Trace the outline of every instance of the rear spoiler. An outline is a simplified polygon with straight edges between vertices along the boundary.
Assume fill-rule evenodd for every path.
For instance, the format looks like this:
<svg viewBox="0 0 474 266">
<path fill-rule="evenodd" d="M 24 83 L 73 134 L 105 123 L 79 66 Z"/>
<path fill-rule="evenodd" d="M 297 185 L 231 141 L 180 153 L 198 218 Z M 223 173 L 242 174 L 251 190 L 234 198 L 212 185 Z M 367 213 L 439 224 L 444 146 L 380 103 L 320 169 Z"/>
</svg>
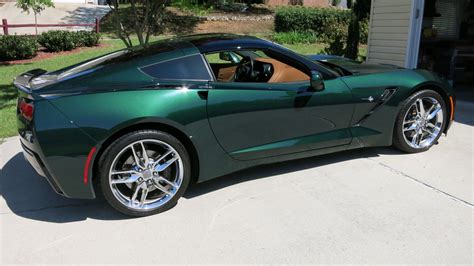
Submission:
<svg viewBox="0 0 474 266">
<path fill-rule="evenodd" d="M 43 69 L 34 69 L 24 73 L 16 77 L 13 82 L 15 86 L 16 86 L 21 89 L 25 90 L 30 91 L 30 81 L 34 78 L 42 75 L 46 73 L 47 73 L 47 71 Z"/>
</svg>

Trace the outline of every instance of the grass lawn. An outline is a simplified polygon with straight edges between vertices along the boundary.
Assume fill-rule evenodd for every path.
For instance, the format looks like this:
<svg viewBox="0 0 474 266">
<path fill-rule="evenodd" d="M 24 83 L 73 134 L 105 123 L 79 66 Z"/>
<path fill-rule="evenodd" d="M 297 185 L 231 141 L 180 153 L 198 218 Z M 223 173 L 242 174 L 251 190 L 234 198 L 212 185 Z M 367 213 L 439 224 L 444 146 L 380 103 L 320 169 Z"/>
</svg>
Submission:
<svg viewBox="0 0 474 266">
<path fill-rule="evenodd" d="M 2 138 L 13 136 L 17 134 L 15 117 L 16 109 L 17 90 L 12 84 L 13 79 L 20 74 L 36 68 L 40 68 L 51 71 L 66 67 L 94 57 L 96 57 L 125 47 L 121 40 L 105 40 L 102 42 L 108 45 L 104 47 L 90 48 L 86 48 L 77 53 L 61 55 L 46 59 L 29 63 L 10 65 L 4 66 L 0 66 L 0 143 Z M 284 45 L 291 49 L 302 54 L 320 54 L 325 45 L 321 44 L 301 44 L 299 45 Z M 365 50 L 361 49 L 361 54 L 365 54 Z"/>
</svg>

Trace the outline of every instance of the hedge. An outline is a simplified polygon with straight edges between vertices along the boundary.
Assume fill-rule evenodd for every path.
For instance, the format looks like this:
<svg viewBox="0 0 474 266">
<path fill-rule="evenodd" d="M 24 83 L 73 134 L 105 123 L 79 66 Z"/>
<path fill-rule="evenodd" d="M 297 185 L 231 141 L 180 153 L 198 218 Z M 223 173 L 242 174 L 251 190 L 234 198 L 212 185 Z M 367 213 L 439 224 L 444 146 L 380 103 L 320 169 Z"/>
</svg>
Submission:
<svg viewBox="0 0 474 266">
<path fill-rule="evenodd" d="M 0 38 L 0 60 L 13 60 L 28 59 L 36 56 L 38 48 L 36 41 L 34 37 L 27 36 L 7 35 L 2 35 Z"/>
<path fill-rule="evenodd" d="M 347 31 L 351 18 L 351 11 L 349 10 L 330 8 L 316 8 L 296 6 L 286 7 L 278 8 L 275 15 L 274 26 L 276 32 L 295 32 L 304 33 L 311 32 L 315 34 L 320 41 L 331 42 L 341 37 L 339 32 L 334 31 L 335 27 L 343 31 Z M 360 22 L 360 43 L 365 44 L 367 43 L 368 30 L 368 20 L 364 20 Z M 342 37 L 347 38 L 347 36 Z"/>
<path fill-rule="evenodd" d="M 274 24 L 276 32 L 306 32 L 311 31 L 321 38 L 325 38 L 332 34 L 329 31 L 330 26 L 335 24 L 348 27 L 351 17 L 351 11 L 349 10 L 326 8 L 289 7 L 277 8 L 275 16 Z"/>
<path fill-rule="evenodd" d="M 79 47 L 84 47 L 82 46 L 91 47 L 96 46 L 99 44 L 100 38 L 100 34 L 92 31 L 78 31 L 76 32 L 75 33 L 75 38 L 76 46 Z"/>
<path fill-rule="evenodd" d="M 43 32 L 38 38 L 38 43 L 49 51 L 53 52 L 64 51 L 68 51 L 73 49 L 77 47 L 88 46 L 95 46 L 99 43 L 100 37 L 98 33 L 87 31 L 81 31 L 75 32 L 60 30 L 52 30 L 54 31 Z"/>
</svg>

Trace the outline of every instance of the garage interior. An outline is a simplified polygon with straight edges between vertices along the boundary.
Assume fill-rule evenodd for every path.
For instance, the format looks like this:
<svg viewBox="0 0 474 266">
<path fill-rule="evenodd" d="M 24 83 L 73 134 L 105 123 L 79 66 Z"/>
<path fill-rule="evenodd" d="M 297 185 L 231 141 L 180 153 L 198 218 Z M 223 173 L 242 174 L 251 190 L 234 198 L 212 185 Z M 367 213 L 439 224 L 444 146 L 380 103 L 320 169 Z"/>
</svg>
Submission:
<svg viewBox="0 0 474 266">
<path fill-rule="evenodd" d="M 418 60 L 418 68 L 427 69 L 436 72 L 450 81 L 457 92 L 467 91 L 474 92 L 474 0 L 426 0 L 425 2 Z"/>
</svg>

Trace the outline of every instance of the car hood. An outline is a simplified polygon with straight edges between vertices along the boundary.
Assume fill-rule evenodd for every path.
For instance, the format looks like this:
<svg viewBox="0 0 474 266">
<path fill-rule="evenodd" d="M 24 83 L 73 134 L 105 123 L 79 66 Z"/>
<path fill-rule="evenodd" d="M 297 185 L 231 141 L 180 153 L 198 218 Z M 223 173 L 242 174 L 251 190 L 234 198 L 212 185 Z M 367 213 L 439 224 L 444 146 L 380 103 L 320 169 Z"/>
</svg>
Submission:
<svg viewBox="0 0 474 266">
<path fill-rule="evenodd" d="M 330 67 L 335 66 L 342 68 L 347 71 L 351 72 L 353 75 L 364 74 L 370 74 L 377 73 L 394 71 L 400 69 L 405 69 L 398 66 L 385 64 L 373 64 L 365 63 L 358 62 L 353 60 L 338 56 L 328 55 L 309 55 L 308 57 L 322 64 L 326 65 Z"/>
</svg>

